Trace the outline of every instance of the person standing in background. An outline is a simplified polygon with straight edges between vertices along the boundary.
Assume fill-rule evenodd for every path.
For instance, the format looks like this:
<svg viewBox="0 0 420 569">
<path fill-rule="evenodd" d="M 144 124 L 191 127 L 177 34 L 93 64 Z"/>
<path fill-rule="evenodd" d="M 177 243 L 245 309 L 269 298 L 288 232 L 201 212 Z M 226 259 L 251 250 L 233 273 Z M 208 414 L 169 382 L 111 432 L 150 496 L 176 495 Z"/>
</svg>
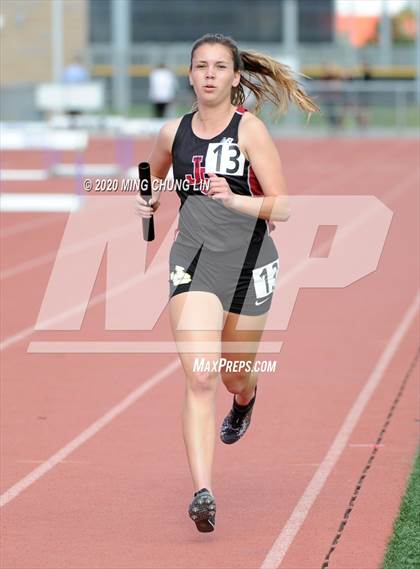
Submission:
<svg viewBox="0 0 420 569">
<path fill-rule="evenodd" d="M 90 80 L 90 76 L 88 71 L 83 65 L 80 57 L 75 57 L 69 65 L 65 67 L 63 74 L 63 82 L 71 84 L 88 82 Z"/>
<path fill-rule="evenodd" d="M 73 59 L 71 63 L 65 67 L 62 78 L 64 83 L 69 85 L 73 85 L 86 83 L 90 81 L 90 75 L 87 69 L 83 65 L 81 57 L 78 56 Z M 76 117 L 80 116 L 83 112 L 79 109 L 71 108 L 66 113 L 70 118 L 71 126 L 75 126 Z"/>
<path fill-rule="evenodd" d="M 370 91 L 363 89 L 359 96 L 356 115 L 356 119 L 358 126 L 362 128 L 366 128 L 369 124 L 369 110 L 371 103 L 371 98 L 372 96 Z M 361 65 L 360 74 L 360 79 L 365 82 L 370 82 L 373 78 L 373 73 L 372 69 L 370 65 L 367 61 L 363 61 Z"/>
<path fill-rule="evenodd" d="M 322 79 L 327 82 L 327 88 L 323 95 L 323 101 L 326 112 L 326 117 L 329 125 L 335 130 L 344 127 L 344 109 L 343 76 L 341 69 L 336 64 L 328 64 L 325 69 Z"/>
<path fill-rule="evenodd" d="M 345 97 L 344 114 L 353 119 L 359 128 L 364 129 L 369 125 L 369 118 L 368 113 L 371 95 L 368 89 L 364 88 L 363 82 L 369 81 L 373 78 L 372 74 L 372 70 L 370 66 L 367 62 L 363 62 L 358 70 L 349 70 L 345 77 L 346 82 L 354 82 L 352 87 L 350 83 L 350 87 L 346 90 Z"/>
<path fill-rule="evenodd" d="M 152 105 L 155 118 L 163 118 L 166 113 L 167 107 L 174 101 L 177 88 L 177 80 L 173 72 L 162 63 L 151 71 L 149 78 L 149 99 Z"/>
</svg>

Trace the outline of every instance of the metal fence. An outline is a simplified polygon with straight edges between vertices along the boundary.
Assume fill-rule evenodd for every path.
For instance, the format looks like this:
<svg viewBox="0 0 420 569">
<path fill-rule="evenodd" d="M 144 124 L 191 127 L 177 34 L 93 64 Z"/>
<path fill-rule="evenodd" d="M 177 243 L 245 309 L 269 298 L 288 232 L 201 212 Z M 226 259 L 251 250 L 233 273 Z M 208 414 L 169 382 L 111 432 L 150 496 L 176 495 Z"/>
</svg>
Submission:
<svg viewBox="0 0 420 569">
<path fill-rule="evenodd" d="M 322 111 L 320 117 L 314 117 L 314 126 L 322 124 L 334 128 L 367 128 L 371 127 L 400 129 L 405 128 L 419 128 L 419 95 L 417 91 L 415 81 L 384 81 L 372 80 L 368 81 L 354 80 L 339 80 L 310 81 L 305 85 L 311 95 L 315 97 Z"/>
<path fill-rule="evenodd" d="M 419 95 L 415 81 L 411 80 L 396 81 L 392 80 L 381 81 L 377 80 L 366 81 L 358 80 L 309 80 L 303 82 L 306 89 L 316 100 L 322 111 L 319 115 L 313 115 L 308 125 L 304 114 L 292 110 L 279 124 L 285 124 L 292 128 L 310 128 L 323 127 L 336 129 L 371 128 L 400 130 L 419 128 L 420 124 L 419 111 Z M 147 77 L 132 78 L 131 91 L 132 103 L 141 115 L 148 116 L 147 89 L 148 84 Z M 186 112 L 191 105 L 193 96 L 187 80 L 180 78 L 180 87 L 177 99 L 177 107 L 170 109 L 171 115 Z M 262 116 L 270 123 L 274 111 L 268 104 L 263 110 Z"/>
<path fill-rule="evenodd" d="M 377 129 L 398 132 L 402 130 L 420 133 L 419 94 L 414 80 L 398 81 L 390 80 L 386 81 L 372 80 L 368 81 L 339 80 L 306 80 L 304 85 L 309 94 L 314 97 L 321 110 L 321 114 L 314 114 L 308 124 L 306 115 L 291 108 L 289 113 L 277 123 L 273 121 L 273 109 L 267 104 L 263 109 L 262 116 L 271 127 L 287 128 L 295 130 L 314 131 L 318 129 L 328 129 L 336 131 L 362 130 Z M 43 116 L 35 106 L 35 86 L 2 89 L 1 121 L 41 120 Z M 139 77 L 131 79 L 131 95 L 132 105 L 128 117 L 152 117 L 152 110 L 147 97 L 148 77 Z M 193 94 L 185 78 L 180 78 L 180 87 L 176 103 L 168 109 L 168 115 L 173 116 L 182 114 L 190 110 L 193 99 Z M 107 115 L 113 112 L 110 96 L 101 114 Z"/>
</svg>

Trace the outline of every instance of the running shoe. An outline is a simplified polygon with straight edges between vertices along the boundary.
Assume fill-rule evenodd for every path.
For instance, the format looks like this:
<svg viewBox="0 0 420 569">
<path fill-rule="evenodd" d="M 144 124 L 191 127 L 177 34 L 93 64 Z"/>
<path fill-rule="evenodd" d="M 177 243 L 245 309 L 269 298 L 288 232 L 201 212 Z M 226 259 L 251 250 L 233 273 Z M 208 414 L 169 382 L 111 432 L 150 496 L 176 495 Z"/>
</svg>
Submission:
<svg viewBox="0 0 420 569">
<path fill-rule="evenodd" d="M 240 406 L 236 403 L 234 395 L 232 408 L 229 413 L 225 418 L 221 426 L 220 435 L 221 440 L 226 444 L 232 444 L 238 441 L 244 435 L 250 424 L 253 409 L 256 397 L 257 385 L 255 388 L 255 393 L 251 401 L 245 406 Z"/>
<path fill-rule="evenodd" d="M 214 531 L 215 525 L 216 504 L 214 497 L 205 487 L 194 494 L 194 497 L 189 507 L 188 512 L 189 516 L 195 523 L 199 532 L 210 532 Z"/>
</svg>

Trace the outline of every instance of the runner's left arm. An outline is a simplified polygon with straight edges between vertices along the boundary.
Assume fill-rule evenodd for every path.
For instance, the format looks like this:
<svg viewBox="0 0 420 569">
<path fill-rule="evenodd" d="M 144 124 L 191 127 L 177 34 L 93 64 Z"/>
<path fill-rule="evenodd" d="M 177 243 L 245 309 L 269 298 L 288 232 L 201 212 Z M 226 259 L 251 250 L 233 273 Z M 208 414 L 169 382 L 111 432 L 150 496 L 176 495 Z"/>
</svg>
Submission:
<svg viewBox="0 0 420 569">
<path fill-rule="evenodd" d="M 240 131 L 241 146 L 246 154 L 264 194 L 264 197 L 252 197 L 234 194 L 230 191 L 227 181 L 223 178 L 210 175 L 211 181 L 211 188 L 209 196 L 219 200 L 228 207 L 245 214 L 273 221 L 287 221 L 290 215 L 290 201 L 288 197 L 280 159 L 277 149 L 263 122 L 255 116 L 249 116 Z"/>
</svg>

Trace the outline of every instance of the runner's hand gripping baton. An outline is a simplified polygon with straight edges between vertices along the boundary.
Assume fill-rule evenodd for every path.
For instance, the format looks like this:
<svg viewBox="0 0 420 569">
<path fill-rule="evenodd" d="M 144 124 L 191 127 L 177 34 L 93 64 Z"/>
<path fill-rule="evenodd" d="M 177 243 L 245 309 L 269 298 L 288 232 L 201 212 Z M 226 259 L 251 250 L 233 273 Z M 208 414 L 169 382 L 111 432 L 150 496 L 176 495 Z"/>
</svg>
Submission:
<svg viewBox="0 0 420 569">
<path fill-rule="evenodd" d="M 140 194 L 143 199 L 149 204 L 152 197 L 150 166 L 149 162 L 141 162 L 138 166 L 139 177 L 140 181 Z M 145 241 L 153 241 L 155 237 L 154 226 L 154 221 L 153 216 L 150 218 L 142 218 L 143 232 L 143 237 Z"/>
</svg>

